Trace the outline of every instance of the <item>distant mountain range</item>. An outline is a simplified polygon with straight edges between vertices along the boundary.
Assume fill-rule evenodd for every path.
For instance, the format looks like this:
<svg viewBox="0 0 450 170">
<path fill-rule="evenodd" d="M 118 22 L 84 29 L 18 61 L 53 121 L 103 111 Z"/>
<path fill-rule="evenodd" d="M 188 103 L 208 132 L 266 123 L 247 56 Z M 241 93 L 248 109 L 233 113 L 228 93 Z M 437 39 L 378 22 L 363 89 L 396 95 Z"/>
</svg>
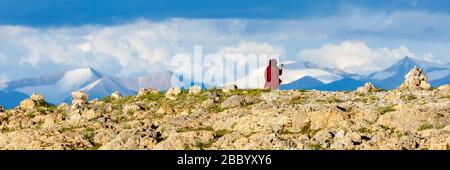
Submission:
<svg viewBox="0 0 450 170">
<path fill-rule="evenodd" d="M 172 74 L 169 72 L 153 73 L 148 76 L 133 78 L 121 78 L 108 76 L 92 68 L 80 68 L 41 76 L 36 78 L 27 78 L 13 81 L 6 83 L 6 87 L 0 92 L 0 105 L 10 108 L 18 105 L 19 102 L 35 92 L 43 94 L 48 102 L 54 104 L 58 104 L 62 102 L 70 102 L 72 99 L 71 92 L 79 90 L 84 90 L 90 95 L 90 99 L 100 99 L 111 94 L 113 91 L 119 91 L 124 96 L 133 95 L 141 88 L 154 87 L 160 89 L 166 89 L 170 87 L 170 79 Z"/>
<path fill-rule="evenodd" d="M 297 80 L 281 85 L 281 89 L 313 89 L 329 91 L 350 90 L 354 90 L 358 87 L 362 85 L 366 82 L 372 82 L 376 86 L 383 89 L 389 90 L 397 88 L 404 80 L 407 73 L 415 66 L 419 66 L 425 73 L 428 77 L 430 84 L 435 87 L 444 84 L 450 84 L 450 66 L 448 65 L 433 63 L 419 60 L 408 57 L 403 58 L 394 64 L 384 70 L 370 74 L 366 76 L 347 74 L 343 73 L 337 74 L 343 78 L 329 83 L 321 84 L 316 81 L 320 81 L 320 78 L 312 76 L 306 79 L 302 77 Z M 310 86 L 304 85 L 312 82 L 318 86 Z"/>
<path fill-rule="evenodd" d="M 125 96 L 136 94 L 139 89 L 152 87 L 161 90 L 166 90 L 171 86 L 172 72 L 166 71 L 151 73 L 145 76 L 135 78 L 121 77 L 113 77 L 102 73 L 92 68 L 79 68 L 40 76 L 35 78 L 28 78 L 12 81 L 5 84 L 5 88 L 0 91 L 0 105 L 10 108 L 18 105 L 20 101 L 26 98 L 34 92 L 42 93 L 48 102 L 55 104 L 72 101 L 70 93 L 77 90 L 82 90 L 87 91 L 91 99 L 97 98 L 99 99 L 109 95 L 114 91 L 118 91 Z M 367 82 L 371 82 L 378 87 L 389 90 L 398 87 L 404 80 L 404 76 L 416 65 L 420 67 L 427 75 L 432 86 L 437 86 L 450 83 L 450 64 L 438 64 L 414 59 L 409 57 L 405 57 L 384 70 L 380 71 L 364 76 L 363 75 L 351 74 L 339 69 L 320 66 L 311 62 L 304 62 L 300 63 L 290 62 L 285 63 L 282 77 L 283 83 L 279 88 L 283 90 L 296 89 L 313 89 L 329 91 L 353 90 Z M 240 88 L 261 88 L 264 82 L 255 81 L 259 77 L 264 77 L 264 68 L 260 68 L 243 78 L 231 83 L 235 84 Z M 213 86 L 196 82 L 192 82 L 188 79 L 186 79 L 187 84 L 178 85 L 185 89 L 194 84 L 202 86 L 202 88 L 209 88 Z"/>
</svg>

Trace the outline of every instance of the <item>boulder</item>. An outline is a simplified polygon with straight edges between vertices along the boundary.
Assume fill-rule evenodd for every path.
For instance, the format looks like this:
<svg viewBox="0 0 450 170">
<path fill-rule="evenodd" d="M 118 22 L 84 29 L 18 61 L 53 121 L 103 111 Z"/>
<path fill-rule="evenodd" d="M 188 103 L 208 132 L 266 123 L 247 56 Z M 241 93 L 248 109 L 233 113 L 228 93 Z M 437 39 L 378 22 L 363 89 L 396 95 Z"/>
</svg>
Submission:
<svg viewBox="0 0 450 170">
<path fill-rule="evenodd" d="M 271 91 L 273 92 L 269 92 L 263 93 L 261 94 L 260 99 L 264 101 L 271 101 L 275 100 L 279 97 L 279 93 L 275 91 Z"/>
<path fill-rule="evenodd" d="M 71 94 L 73 98 L 73 99 L 77 99 L 87 101 L 87 100 L 89 97 L 89 96 L 86 92 L 81 90 L 82 91 L 75 91 L 71 93 Z"/>
<path fill-rule="evenodd" d="M 450 90 L 450 84 L 446 84 L 439 86 L 437 89 L 439 90 L 446 91 Z"/>
<path fill-rule="evenodd" d="M 358 87 L 356 90 L 356 92 L 363 93 L 377 92 L 380 91 L 379 89 L 375 87 L 372 83 L 368 82 L 366 83 L 361 87 Z"/>
<path fill-rule="evenodd" d="M 118 91 L 113 92 L 111 95 L 110 95 L 112 99 L 118 99 L 116 100 L 121 99 L 122 99 L 122 96 L 120 92 Z"/>
<path fill-rule="evenodd" d="M 156 114 L 172 114 L 176 112 L 170 107 L 168 106 L 162 106 L 164 107 L 160 107 L 156 112 Z"/>
<path fill-rule="evenodd" d="M 177 95 L 179 95 L 181 93 L 181 89 L 178 87 L 172 87 L 170 88 L 169 88 L 165 94 L 165 97 L 171 100 L 175 100 Z"/>
<path fill-rule="evenodd" d="M 29 110 L 33 109 L 37 107 L 37 104 L 35 103 L 36 102 L 30 99 L 26 99 L 22 101 L 21 101 L 19 105 L 21 109 L 25 110 Z"/>
<path fill-rule="evenodd" d="M 142 105 L 134 104 L 128 104 L 124 106 L 122 110 L 122 112 L 126 114 L 129 113 L 139 111 L 144 110 L 144 107 L 140 106 Z"/>
<path fill-rule="evenodd" d="M 219 101 L 220 100 L 220 96 L 216 91 L 212 91 L 210 92 L 209 92 L 206 94 L 209 100 L 210 99 L 211 99 L 215 102 Z"/>
<path fill-rule="evenodd" d="M 201 88 L 200 86 L 191 86 L 189 89 L 189 94 L 200 94 L 202 89 Z"/>
<path fill-rule="evenodd" d="M 143 88 L 139 89 L 137 96 L 139 97 L 149 94 L 153 93 L 154 94 L 159 93 L 159 90 L 152 88 Z"/>
<path fill-rule="evenodd" d="M 409 90 L 407 89 L 416 90 L 427 90 L 431 88 L 431 86 L 428 81 L 428 77 L 424 74 L 420 68 L 416 66 L 414 66 L 414 68 L 410 70 L 410 71 L 405 77 L 405 81 L 401 84 L 399 88 L 403 90 Z"/>
<path fill-rule="evenodd" d="M 33 93 L 30 97 L 31 100 L 34 101 L 44 101 L 44 96 L 40 94 L 36 93 Z"/>
<path fill-rule="evenodd" d="M 31 98 L 26 99 L 21 102 L 20 101 L 19 107 L 24 110 L 29 110 L 34 109 L 40 106 L 47 106 L 47 104 L 44 99 L 44 96 L 41 95 L 37 93 L 33 93 L 30 97 Z"/>
<path fill-rule="evenodd" d="M 221 104 L 221 108 L 229 108 L 236 107 L 240 106 L 244 104 L 244 98 L 238 95 L 233 95 L 235 96 L 232 96 L 228 98 L 224 101 Z"/>
<path fill-rule="evenodd" d="M 99 112 L 97 112 L 92 109 L 89 110 L 85 112 L 83 112 L 81 116 L 86 119 L 89 120 L 95 119 L 96 118 L 100 116 L 102 114 Z"/>
<path fill-rule="evenodd" d="M 237 90 L 238 89 L 237 85 L 233 84 L 227 84 L 229 85 L 225 85 L 222 89 L 222 92 L 226 93 L 230 92 L 234 90 Z"/>
</svg>

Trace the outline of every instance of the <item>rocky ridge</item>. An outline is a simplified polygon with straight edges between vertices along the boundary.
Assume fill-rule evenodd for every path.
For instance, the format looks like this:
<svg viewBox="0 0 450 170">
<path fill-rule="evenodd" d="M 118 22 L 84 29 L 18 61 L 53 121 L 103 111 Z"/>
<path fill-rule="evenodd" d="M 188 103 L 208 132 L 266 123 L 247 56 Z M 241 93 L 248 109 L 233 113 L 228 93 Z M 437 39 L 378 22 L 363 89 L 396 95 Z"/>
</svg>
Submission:
<svg viewBox="0 0 450 170">
<path fill-rule="evenodd" d="M 87 101 L 89 95 L 82 91 L 72 92 L 73 100 L 70 105 L 65 103 L 55 106 L 46 103 L 44 96 L 36 94 L 25 100 L 23 105 L 10 110 L 0 109 L 0 149 L 120 149 L 279 149 L 335 149 L 340 150 L 367 149 L 422 150 L 420 149 L 446 150 L 450 149 L 450 85 L 441 86 L 435 89 L 427 88 L 426 79 L 415 72 L 410 74 L 415 78 L 407 78 L 405 85 L 396 90 L 386 91 L 379 89 L 368 83 L 354 92 L 348 91 L 335 92 L 295 90 L 270 91 L 259 89 L 238 89 L 234 86 L 229 86 L 226 90 L 218 89 L 203 90 L 197 87 L 184 90 L 174 87 L 165 92 L 161 92 L 154 89 L 141 89 L 137 96 L 121 97 L 117 92 L 104 99 Z M 414 81 L 418 76 L 420 81 Z"/>
</svg>

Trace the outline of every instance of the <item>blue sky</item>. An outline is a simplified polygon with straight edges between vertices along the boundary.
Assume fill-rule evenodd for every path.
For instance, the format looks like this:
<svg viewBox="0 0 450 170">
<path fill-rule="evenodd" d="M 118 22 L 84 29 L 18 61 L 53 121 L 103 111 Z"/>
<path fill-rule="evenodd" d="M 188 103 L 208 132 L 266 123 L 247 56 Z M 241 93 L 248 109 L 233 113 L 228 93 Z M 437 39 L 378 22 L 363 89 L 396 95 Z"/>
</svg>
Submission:
<svg viewBox="0 0 450 170">
<path fill-rule="evenodd" d="M 0 3 L 0 24 L 39 26 L 80 25 L 87 24 L 116 24 L 126 22 L 139 18 L 144 18 L 154 20 L 162 20 L 175 17 L 180 18 L 229 18 L 252 19 L 302 19 L 312 17 L 324 17 L 338 14 L 344 12 L 342 9 L 350 6 L 356 8 L 362 8 L 373 11 L 392 12 L 400 10 L 417 10 L 429 12 L 440 12 L 448 14 L 450 11 L 450 2 L 443 0 L 319 0 L 234 0 L 150 0 L 107 0 L 103 1 L 93 0 L 39 0 L 31 2 L 28 0 L 2 0 Z"/>
<path fill-rule="evenodd" d="M 285 60 L 310 61 L 327 66 L 340 68 L 349 72 L 366 74 L 383 69 L 405 55 L 420 59 L 444 63 L 450 62 L 449 56 L 450 52 L 450 1 L 438 0 L 361 0 L 357 1 L 343 0 L 307 0 L 301 1 L 283 0 L 229 0 L 225 1 L 209 0 L 155 0 L 151 1 L 137 0 L 120 1 L 116 0 L 101 1 L 97 0 L 70 1 L 58 0 L 0 0 L 0 82 L 26 77 L 34 77 L 42 74 L 66 69 L 89 66 L 109 74 L 119 76 L 140 76 L 161 68 L 167 68 L 168 62 L 175 53 L 184 52 L 192 52 L 194 45 L 202 45 L 205 52 L 221 52 L 229 50 L 257 51 L 262 49 L 280 53 Z"/>
</svg>

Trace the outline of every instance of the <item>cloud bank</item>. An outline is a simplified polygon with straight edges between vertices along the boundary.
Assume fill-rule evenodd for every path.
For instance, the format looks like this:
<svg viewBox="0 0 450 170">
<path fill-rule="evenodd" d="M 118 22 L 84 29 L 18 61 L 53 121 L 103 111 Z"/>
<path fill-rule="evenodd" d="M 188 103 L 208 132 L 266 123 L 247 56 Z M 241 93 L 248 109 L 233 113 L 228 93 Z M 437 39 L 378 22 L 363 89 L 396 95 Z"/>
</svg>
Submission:
<svg viewBox="0 0 450 170">
<path fill-rule="evenodd" d="M 3 74 L 2 81 L 26 77 L 33 77 L 43 74 L 78 67 L 92 67 L 106 73 L 117 76 L 137 76 L 164 69 L 174 69 L 169 67 L 171 58 L 178 53 L 193 54 L 193 46 L 202 45 L 204 53 L 223 53 L 233 51 L 240 51 L 247 52 L 252 51 L 263 52 L 267 50 L 281 53 L 280 60 L 306 60 L 329 66 L 334 66 L 353 73 L 367 73 L 385 68 L 400 58 L 406 55 L 413 57 L 442 62 L 449 63 L 448 55 L 450 51 L 450 37 L 447 30 L 450 30 L 450 16 L 442 13 L 431 13 L 420 11 L 407 11 L 387 13 L 381 12 L 367 12 L 360 9 L 351 8 L 345 13 L 324 17 L 288 20 L 236 19 L 170 19 L 159 21 L 151 21 L 143 19 L 116 25 L 86 25 L 71 27 L 36 27 L 5 25 L 0 26 L 0 70 Z"/>
</svg>

